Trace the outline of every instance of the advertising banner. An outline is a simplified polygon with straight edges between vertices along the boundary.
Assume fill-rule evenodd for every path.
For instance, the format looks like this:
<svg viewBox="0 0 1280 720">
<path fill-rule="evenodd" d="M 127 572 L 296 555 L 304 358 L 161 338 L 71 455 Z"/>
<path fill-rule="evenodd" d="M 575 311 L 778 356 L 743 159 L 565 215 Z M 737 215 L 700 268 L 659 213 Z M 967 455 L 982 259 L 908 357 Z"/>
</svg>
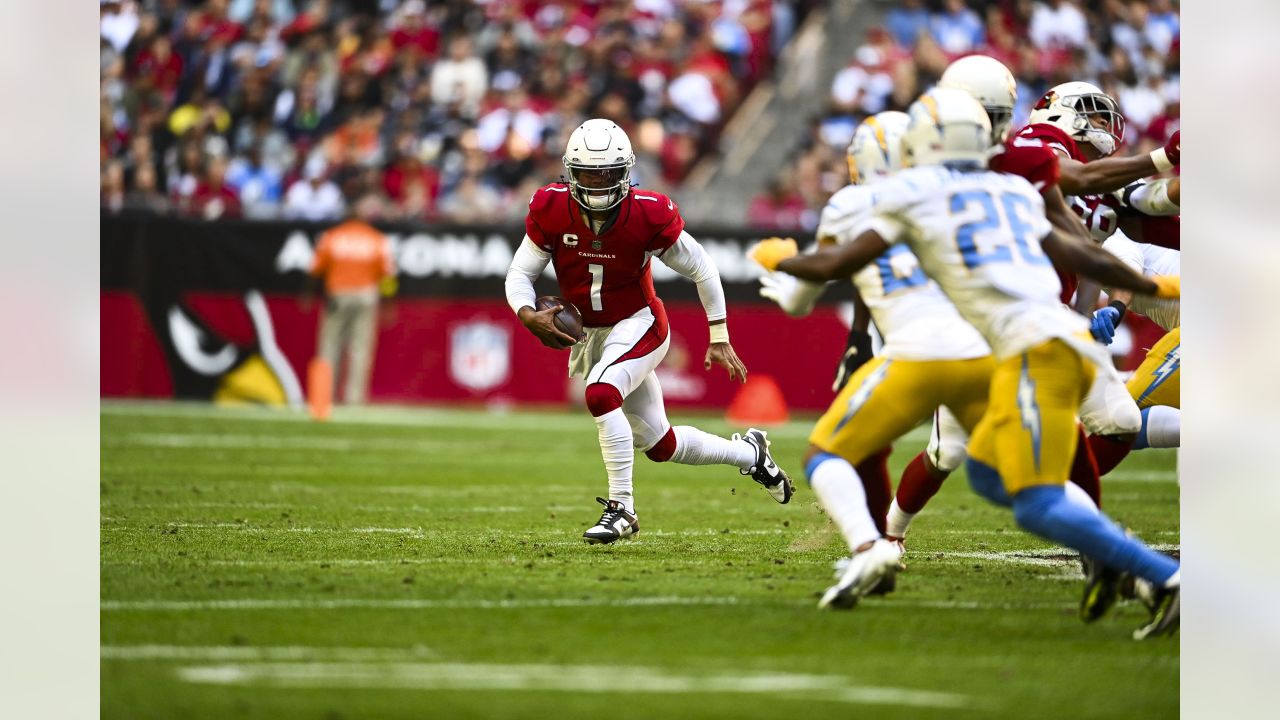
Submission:
<svg viewBox="0 0 1280 720">
<path fill-rule="evenodd" d="M 213 223 L 144 215 L 102 215 L 102 395 L 113 397 L 178 397 L 301 405 L 307 364 L 315 354 L 322 301 L 307 306 L 300 297 L 317 239 L 329 226 L 303 223 L 228 221 Z M 369 396 L 372 402 L 466 402 L 560 404 L 578 398 L 566 375 L 567 353 L 546 349 L 520 325 L 504 302 L 503 278 L 524 231 L 518 227 L 386 226 L 395 255 L 400 291 L 380 314 Z M 717 263 L 729 302 L 732 343 L 752 373 L 772 376 L 793 409 L 822 410 L 831 400 L 830 381 L 847 332 L 848 287 L 832 287 L 822 305 L 808 318 L 792 319 L 758 296 L 757 272 L 745 258 L 745 247 L 766 234 L 713 228 L 691 229 Z M 655 285 L 667 308 L 674 338 L 659 375 L 669 405 L 710 409 L 726 407 L 736 390 L 722 369 L 703 370 L 708 327 L 693 284 L 654 260 Z M 536 284 L 539 294 L 556 294 L 555 278 L 545 276 Z"/>
</svg>

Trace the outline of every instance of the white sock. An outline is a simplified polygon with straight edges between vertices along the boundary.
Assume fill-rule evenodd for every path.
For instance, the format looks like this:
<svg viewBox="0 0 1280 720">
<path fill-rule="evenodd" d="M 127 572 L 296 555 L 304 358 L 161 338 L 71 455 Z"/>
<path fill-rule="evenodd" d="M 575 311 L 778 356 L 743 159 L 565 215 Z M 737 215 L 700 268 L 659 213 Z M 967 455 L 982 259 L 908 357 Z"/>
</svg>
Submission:
<svg viewBox="0 0 1280 720">
<path fill-rule="evenodd" d="M 597 425 L 600 445 L 609 485 L 609 499 L 620 502 L 628 512 L 634 514 L 633 491 L 633 477 L 634 451 L 631 427 L 620 407 L 594 418 Z"/>
<path fill-rule="evenodd" d="M 1091 497 L 1081 488 L 1073 482 L 1067 481 L 1064 487 L 1066 500 L 1071 504 L 1087 508 L 1094 514 L 1098 514 L 1100 511 L 1098 507 Z"/>
<path fill-rule="evenodd" d="M 910 525 L 917 513 L 909 513 L 902 510 L 895 497 L 887 513 L 886 532 L 887 535 L 899 538 L 904 538 L 908 530 Z"/>
<path fill-rule="evenodd" d="M 810 485 L 824 509 L 840 530 L 852 551 L 856 552 L 858 547 L 881 537 L 867 507 L 865 491 L 862 482 L 855 469 L 844 459 L 832 457 L 821 462 L 813 471 L 809 478 Z"/>
<path fill-rule="evenodd" d="M 1153 406 L 1146 411 L 1146 433 L 1148 446 L 1152 448 L 1167 448 L 1180 446 L 1180 409 L 1167 406 Z"/>
<path fill-rule="evenodd" d="M 756 462 L 756 451 L 754 446 L 744 440 L 735 441 L 705 432 L 690 426 L 675 426 L 676 448 L 671 458 L 672 462 L 694 465 L 727 464 L 745 470 L 754 466 Z"/>
<path fill-rule="evenodd" d="M 1164 582 L 1163 588 L 1170 589 L 1180 586 L 1180 569 L 1179 569 Z"/>
</svg>

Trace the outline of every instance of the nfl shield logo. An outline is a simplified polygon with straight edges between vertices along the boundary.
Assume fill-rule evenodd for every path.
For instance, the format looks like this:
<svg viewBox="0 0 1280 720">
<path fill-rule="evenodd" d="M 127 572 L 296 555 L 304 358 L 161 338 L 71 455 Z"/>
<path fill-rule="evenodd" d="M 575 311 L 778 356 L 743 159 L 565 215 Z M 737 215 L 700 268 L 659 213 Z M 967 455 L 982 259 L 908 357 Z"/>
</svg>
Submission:
<svg viewBox="0 0 1280 720">
<path fill-rule="evenodd" d="M 483 392 L 499 386 L 509 378 L 511 366 L 511 340 L 509 330 L 504 326 L 485 320 L 475 320 L 455 326 L 450 333 L 450 348 L 449 371 L 452 380 L 474 392 Z"/>
</svg>

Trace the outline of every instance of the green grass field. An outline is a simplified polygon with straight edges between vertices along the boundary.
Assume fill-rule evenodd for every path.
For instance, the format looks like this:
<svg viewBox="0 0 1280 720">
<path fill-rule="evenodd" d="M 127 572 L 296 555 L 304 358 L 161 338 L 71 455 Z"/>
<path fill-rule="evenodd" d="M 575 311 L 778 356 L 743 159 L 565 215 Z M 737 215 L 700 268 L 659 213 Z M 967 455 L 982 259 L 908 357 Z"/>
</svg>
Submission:
<svg viewBox="0 0 1280 720">
<path fill-rule="evenodd" d="M 637 503 L 644 530 L 634 541 L 588 547 L 579 536 L 600 514 L 593 499 L 606 491 L 593 422 L 583 413 L 488 413 L 458 410 L 372 409 L 338 413 L 325 425 L 278 411 L 172 404 L 103 404 L 101 432 L 101 704 L 103 718 L 702 718 L 1173 718 L 1179 713 L 1177 639 L 1134 643 L 1129 634 L 1147 615 L 1130 603 L 1089 627 L 1075 618 L 1080 586 L 1078 564 L 1065 552 L 1015 530 L 1010 514 L 975 497 L 957 474 L 914 525 L 897 591 L 845 613 L 819 613 L 815 604 L 845 548 L 803 482 L 799 462 L 809 422 L 795 422 L 771 432 L 776 457 L 798 480 L 797 497 L 782 507 L 733 469 L 637 462 Z M 1107 511 L 1155 545 L 1178 544 L 1178 496 L 1172 452 L 1147 451 L 1131 456 L 1104 484 Z M 926 428 L 900 442 L 891 465 L 895 474 L 925 444 Z M 684 418 L 712 432 L 733 432 L 719 419 Z"/>
</svg>

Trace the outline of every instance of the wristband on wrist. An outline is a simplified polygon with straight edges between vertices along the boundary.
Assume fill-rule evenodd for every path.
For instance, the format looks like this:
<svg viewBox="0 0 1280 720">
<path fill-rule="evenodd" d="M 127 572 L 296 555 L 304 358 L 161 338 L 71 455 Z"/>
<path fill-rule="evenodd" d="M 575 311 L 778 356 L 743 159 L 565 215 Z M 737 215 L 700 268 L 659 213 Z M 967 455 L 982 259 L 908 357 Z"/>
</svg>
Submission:
<svg viewBox="0 0 1280 720">
<path fill-rule="evenodd" d="M 1166 172 L 1172 169 L 1174 165 L 1169 159 L 1163 147 L 1155 150 L 1150 153 L 1150 157 L 1158 172 Z"/>
<path fill-rule="evenodd" d="M 729 335 L 727 327 L 727 323 L 722 322 L 709 326 L 710 343 L 729 343 Z"/>
<path fill-rule="evenodd" d="M 1116 309 L 1119 314 L 1115 321 L 1118 325 L 1123 319 L 1127 310 L 1127 306 L 1124 302 L 1117 300 L 1113 300 L 1109 303 L 1109 307 Z"/>
</svg>

